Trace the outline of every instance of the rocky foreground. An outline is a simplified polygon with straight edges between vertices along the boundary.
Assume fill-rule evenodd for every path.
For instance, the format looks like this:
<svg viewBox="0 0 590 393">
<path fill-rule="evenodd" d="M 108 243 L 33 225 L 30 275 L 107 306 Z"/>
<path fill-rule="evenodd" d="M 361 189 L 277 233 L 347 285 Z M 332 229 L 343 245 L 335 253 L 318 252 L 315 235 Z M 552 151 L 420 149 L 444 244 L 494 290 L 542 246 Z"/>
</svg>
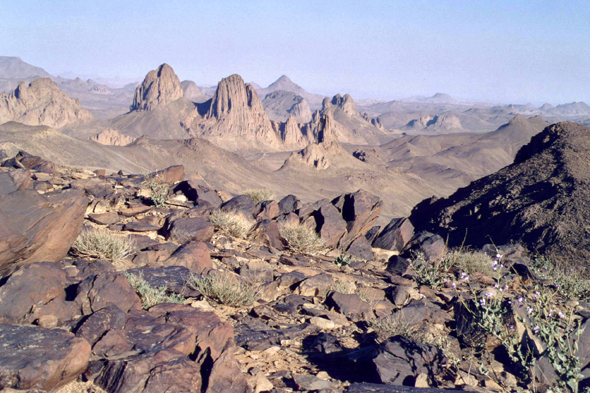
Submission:
<svg viewBox="0 0 590 393">
<path fill-rule="evenodd" d="M 212 188 L 198 175 L 186 179 L 182 165 L 147 175 L 110 174 L 61 167 L 23 152 L 3 163 L 0 178 L 0 389 L 41 392 L 252 392 L 397 392 L 429 387 L 475 391 L 575 391 L 590 384 L 590 329 L 585 329 L 590 312 L 588 282 L 556 270 L 542 258 L 530 258 L 523 247 L 485 245 L 481 251 L 448 250 L 442 237 L 429 232 L 416 232 L 408 219 L 395 219 L 383 229 L 373 226 L 383 205 L 379 198 L 362 190 L 305 205 L 293 194 L 277 201 L 260 190 L 237 196 Z"/>
</svg>

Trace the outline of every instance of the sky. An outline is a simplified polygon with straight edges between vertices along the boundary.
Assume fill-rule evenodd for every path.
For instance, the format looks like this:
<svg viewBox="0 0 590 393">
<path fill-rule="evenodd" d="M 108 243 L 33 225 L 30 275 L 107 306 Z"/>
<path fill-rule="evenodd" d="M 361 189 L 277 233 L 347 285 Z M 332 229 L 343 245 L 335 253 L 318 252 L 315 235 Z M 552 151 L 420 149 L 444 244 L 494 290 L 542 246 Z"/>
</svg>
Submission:
<svg viewBox="0 0 590 393">
<path fill-rule="evenodd" d="M 292 0 L 286 1 L 228 0 L 190 1 L 112 0 L 0 0 L 0 55 L 16 56 L 55 75 L 64 73 L 142 79 L 145 74 L 165 62 L 171 65 L 181 80 L 190 79 L 202 86 L 215 85 L 222 78 L 238 72 L 244 79 L 266 86 L 284 74 L 308 91 L 327 95 L 349 93 L 355 98 L 390 99 L 443 92 L 457 98 L 502 103 L 562 103 L 576 101 L 590 102 L 590 2 L 586 0 L 555 1 L 517 0 L 408 0 L 354 1 Z"/>
</svg>

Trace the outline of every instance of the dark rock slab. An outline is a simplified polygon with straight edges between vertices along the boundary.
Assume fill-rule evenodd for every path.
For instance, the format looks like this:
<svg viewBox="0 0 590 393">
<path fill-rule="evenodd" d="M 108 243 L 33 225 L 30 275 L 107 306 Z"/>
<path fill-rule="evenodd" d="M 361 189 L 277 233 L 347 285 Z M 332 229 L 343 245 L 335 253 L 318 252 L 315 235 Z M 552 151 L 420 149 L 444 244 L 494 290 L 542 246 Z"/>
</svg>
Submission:
<svg viewBox="0 0 590 393">
<path fill-rule="evenodd" d="M 0 364 L 0 389 L 10 388 L 24 390 L 30 390 L 37 389 L 49 391 L 64 385 L 78 377 L 87 367 L 90 355 L 90 346 L 87 341 L 61 329 L 49 329 L 27 326 L 0 324 L 0 346 L 2 354 Z"/>
<path fill-rule="evenodd" d="M 211 240 L 214 232 L 214 226 L 209 221 L 202 217 L 191 217 L 187 218 L 178 218 L 171 222 L 166 232 L 166 239 L 176 243 L 183 244 L 193 240 L 207 242 Z"/>
<path fill-rule="evenodd" d="M 151 287 L 165 287 L 169 293 L 174 293 L 189 297 L 196 297 L 200 295 L 198 291 L 192 288 L 189 283 L 191 279 L 192 275 L 191 271 L 185 267 L 181 266 L 169 266 L 165 267 L 147 267 L 135 268 L 127 270 L 127 273 L 142 277 Z"/>
<path fill-rule="evenodd" d="M 406 218 L 393 218 L 390 222 L 379 234 L 373 242 L 374 247 L 388 250 L 401 251 L 412 238 L 414 233 L 414 228 L 410 221 Z"/>
</svg>

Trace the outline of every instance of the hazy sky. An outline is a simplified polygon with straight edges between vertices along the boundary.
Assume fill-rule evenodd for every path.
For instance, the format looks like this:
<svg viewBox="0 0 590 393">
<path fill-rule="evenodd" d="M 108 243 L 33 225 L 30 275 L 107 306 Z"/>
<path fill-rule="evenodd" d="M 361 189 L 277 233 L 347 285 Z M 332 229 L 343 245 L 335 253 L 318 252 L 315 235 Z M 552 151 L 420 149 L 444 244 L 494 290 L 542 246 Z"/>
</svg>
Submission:
<svg viewBox="0 0 590 393">
<path fill-rule="evenodd" d="M 245 0 L 173 1 L 0 0 L 0 55 L 16 56 L 55 75 L 66 72 L 104 76 L 141 77 L 164 62 L 170 64 L 181 79 L 191 79 L 202 85 L 214 85 L 222 78 L 234 73 L 265 86 L 284 74 L 309 91 L 326 94 L 349 93 L 358 98 L 374 97 L 384 99 L 444 92 L 456 97 L 496 101 L 505 103 L 590 101 L 590 0 L 508 1 L 489 0 L 325 1 L 267 1 Z"/>
</svg>

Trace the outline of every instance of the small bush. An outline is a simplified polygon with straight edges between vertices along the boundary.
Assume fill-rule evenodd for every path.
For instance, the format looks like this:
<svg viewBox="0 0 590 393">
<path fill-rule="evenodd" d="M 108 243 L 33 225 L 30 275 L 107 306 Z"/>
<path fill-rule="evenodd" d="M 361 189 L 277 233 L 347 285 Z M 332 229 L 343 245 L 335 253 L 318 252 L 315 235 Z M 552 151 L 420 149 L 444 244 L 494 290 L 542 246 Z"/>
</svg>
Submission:
<svg viewBox="0 0 590 393">
<path fill-rule="evenodd" d="M 153 203 L 157 207 L 161 207 L 165 205 L 168 199 L 169 190 L 169 186 L 161 180 L 160 176 L 155 176 L 148 181 L 148 186 L 151 190 L 151 194 L 150 198 Z"/>
<path fill-rule="evenodd" d="M 434 289 L 438 289 L 444 285 L 452 275 L 448 272 L 452 266 L 447 259 L 436 261 L 426 261 L 422 253 L 418 253 L 415 258 L 411 263 L 411 266 L 416 276 L 416 280 L 419 284 L 428 286 Z"/>
<path fill-rule="evenodd" d="M 180 304 L 184 303 L 185 299 L 184 297 L 178 294 L 166 294 L 167 289 L 164 287 L 154 287 L 152 286 L 144 280 L 141 274 L 137 276 L 126 272 L 125 274 L 130 284 L 139 296 L 140 296 L 143 308 L 148 309 L 155 305 L 163 303 L 175 303 Z"/>
<path fill-rule="evenodd" d="M 403 318 L 402 313 L 398 312 L 378 319 L 373 319 L 368 321 L 370 327 L 372 327 L 376 333 L 379 341 L 384 341 L 391 337 L 400 335 L 417 341 L 417 329 L 411 327 L 409 323 Z"/>
<path fill-rule="evenodd" d="M 476 252 L 455 250 L 451 252 L 445 257 L 449 262 L 451 266 L 455 266 L 469 274 L 472 274 L 476 272 L 486 275 L 486 276 L 498 279 L 501 275 L 500 269 L 494 264 L 495 261 L 483 252 L 479 251 Z"/>
<path fill-rule="evenodd" d="M 538 256 L 532 259 L 532 268 L 536 274 L 545 279 L 551 280 L 557 292 L 567 299 L 577 298 L 586 301 L 590 300 L 590 280 L 585 272 L 579 271 L 574 268 L 555 267 L 548 258 L 543 256 Z"/>
<path fill-rule="evenodd" d="M 224 272 L 219 272 L 205 277 L 194 277 L 191 281 L 192 286 L 209 299 L 217 303 L 233 307 L 250 306 L 257 298 L 258 294 L 258 290 L 254 287 L 246 283 L 240 281 L 233 277 L 229 274 Z"/>
<path fill-rule="evenodd" d="M 341 255 L 337 257 L 334 261 L 334 265 L 335 264 L 339 267 L 349 266 L 351 262 L 355 261 L 355 259 L 349 255 L 347 255 L 341 254 Z"/>
<path fill-rule="evenodd" d="M 73 244 L 72 249 L 75 254 L 82 257 L 89 257 L 103 259 L 113 262 L 121 261 L 133 253 L 134 249 L 133 241 L 126 236 L 117 235 L 107 229 L 101 228 L 91 228 L 82 232 Z"/>
<path fill-rule="evenodd" d="M 258 204 L 260 202 L 269 200 L 273 200 L 276 194 L 272 191 L 267 189 L 257 189 L 255 190 L 249 190 L 245 192 L 245 195 L 249 195 L 252 199 L 254 203 L 254 204 Z"/>
<path fill-rule="evenodd" d="M 234 237 L 243 239 L 247 237 L 254 224 L 254 221 L 248 218 L 241 212 L 227 212 L 218 210 L 209 217 L 210 222 L 218 228 L 227 234 Z"/>
<path fill-rule="evenodd" d="M 309 253 L 318 252 L 324 248 L 324 243 L 320 237 L 312 230 L 301 224 L 292 224 L 283 226 L 280 231 L 282 236 L 287 242 L 290 248 L 296 252 Z"/>
</svg>

